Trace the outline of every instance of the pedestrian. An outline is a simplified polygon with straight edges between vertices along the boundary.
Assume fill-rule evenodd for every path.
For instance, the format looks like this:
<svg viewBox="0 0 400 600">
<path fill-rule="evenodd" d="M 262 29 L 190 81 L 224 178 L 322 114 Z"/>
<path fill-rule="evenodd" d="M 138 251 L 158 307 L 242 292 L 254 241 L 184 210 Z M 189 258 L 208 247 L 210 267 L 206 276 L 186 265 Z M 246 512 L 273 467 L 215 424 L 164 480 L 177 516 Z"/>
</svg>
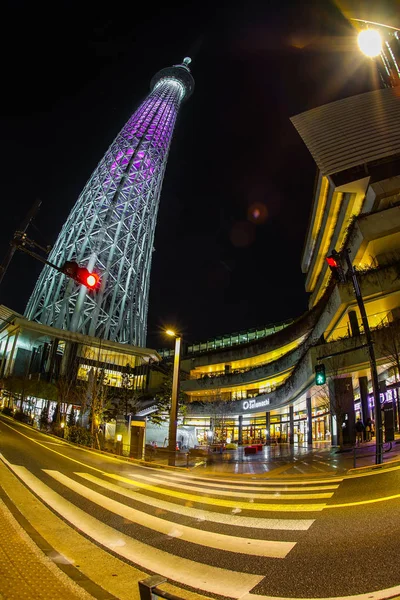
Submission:
<svg viewBox="0 0 400 600">
<path fill-rule="evenodd" d="M 358 444 L 363 442 L 364 425 L 360 418 L 358 418 L 355 426 L 356 432 L 356 438 L 357 446 Z"/>
<path fill-rule="evenodd" d="M 366 435 L 366 440 L 367 442 L 371 441 L 372 437 L 372 421 L 370 417 L 368 417 L 366 421 L 365 427 Z"/>
</svg>

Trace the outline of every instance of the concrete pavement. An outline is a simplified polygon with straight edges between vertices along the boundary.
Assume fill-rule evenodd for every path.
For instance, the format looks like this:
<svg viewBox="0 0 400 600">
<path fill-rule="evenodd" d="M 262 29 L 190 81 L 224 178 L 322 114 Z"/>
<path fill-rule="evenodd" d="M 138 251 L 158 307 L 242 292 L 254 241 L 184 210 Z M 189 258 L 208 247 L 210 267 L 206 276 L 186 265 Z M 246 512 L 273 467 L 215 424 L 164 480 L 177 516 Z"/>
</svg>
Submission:
<svg viewBox="0 0 400 600">
<path fill-rule="evenodd" d="M 370 468 L 384 468 L 400 461 L 400 436 L 391 444 L 385 444 L 383 451 L 383 465 L 376 467 L 375 462 L 376 448 L 374 442 L 365 442 L 359 446 L 346 448 L 342 451 L 326 442 L 313 443 L 313 447 L 284 444 L 273 446 L 265 446 L 255 455 L 245 456 L 243 448 L 218 454 L 212 454 L 191 467 L 191 471 L 198 475 L 217 474 L 221 476 L 228 475 L 274 478 L 310 477 L 323 475 L 329 477 L 341 476 Z"/>
<path fill-rule="evenodd" d="M 55 562 L 48 557 L 43 552 L 33 541 L 13 516 L 2 500 L 0 500 L 0 599 L 5 600 L 37 599 L 44 600 L 59 600 L 67 598 L 71 600 L 88 600 L 94 598 L 57 567 Z"/>
</svg>

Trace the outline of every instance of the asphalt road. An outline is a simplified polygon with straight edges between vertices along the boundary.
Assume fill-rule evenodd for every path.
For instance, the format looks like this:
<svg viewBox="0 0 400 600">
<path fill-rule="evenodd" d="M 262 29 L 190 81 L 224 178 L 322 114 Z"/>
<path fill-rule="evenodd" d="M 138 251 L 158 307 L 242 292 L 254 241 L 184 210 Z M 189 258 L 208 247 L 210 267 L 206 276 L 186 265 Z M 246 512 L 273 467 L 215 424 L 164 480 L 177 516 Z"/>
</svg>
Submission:
<svg viewBox="0 0 400 600">
<path fill-rule="evenodd" d="M 188 599 L 190 590 L 209 597 L 249 600 L 271 598 L 331 598 L 365 594 L 365 598 L 388 598 L 400 594 L 400 587 L 389 592 L 373 593 L 400 585 L 399 535 L 400 531 L 400 469 L 393 468 L 361 475 L 330 478 L 325 476 L 292 480 L 262 477 L 244 480 L 194 475 L 187 472 L 151 469 L 73 447 L 65 443 L 7 419 L 0 419 L 0 461 L 35 495 L 31 501 L 20 501 L 19 509 L 30 519 L 39 518 L 38 501 L 48 509 L 48 535 L 45 523 L 33 523 L 59 552 L 105 589 L 110 585 L 106 566 L 96 571 L 89 561 L 113 561 L 113 578 L 133 577 L 133 568 L 141 573 L 160 574 L 181 589 L 181 596 Z M 9 497 L 17 503 L 17 485 L 5 484 L 0 472 L 0 483 Z M 112 590 L 117 598 L 133 598 L 124 592 L 124 587 L 114 585 Z M 80 556 L 80 538 L 94 550 Z M 68 546 L 69 529 L 79 538 Z M 36 501 L 36 512 L 29 513 Z"/>
</svg>

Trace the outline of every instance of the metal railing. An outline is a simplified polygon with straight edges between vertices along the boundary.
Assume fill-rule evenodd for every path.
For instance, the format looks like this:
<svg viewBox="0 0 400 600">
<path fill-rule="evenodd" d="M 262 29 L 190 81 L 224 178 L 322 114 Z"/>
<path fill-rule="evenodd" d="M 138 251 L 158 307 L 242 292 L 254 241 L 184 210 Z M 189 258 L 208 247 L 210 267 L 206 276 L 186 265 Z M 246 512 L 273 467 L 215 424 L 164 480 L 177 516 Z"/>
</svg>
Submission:
<svg viewBox="0 0 400 600">
<path fill-rule="evenodd" d="M 390 442 L 383 442 L 381 445 L 381 453 L 387 453 L 391 451 L 396 442 L 392 441 Z M 365 450 L 369 447 L 357 446 L 356 444 L 353 448 L 353 468 L 357 468 L 357 450 Z M 359 459 L 366 458 L 375 457 L 375 450 L 373 454 L 369 454 L 363 453 L 358 456 Z M 376 449 L 376 444 L 369 446 L 372 449 Z"/>
<path fill-rule="evenodd" d="M 140 600 L 157 600 L 160 598 L 164 598 L 170 600 L 184 600 L 184 598 L 156 588 L 158 586 L 167 582 L 167 579 L 159 575 L 155 575 L 139 582 L 138 585 L 139 588 Z"/>
</svg>

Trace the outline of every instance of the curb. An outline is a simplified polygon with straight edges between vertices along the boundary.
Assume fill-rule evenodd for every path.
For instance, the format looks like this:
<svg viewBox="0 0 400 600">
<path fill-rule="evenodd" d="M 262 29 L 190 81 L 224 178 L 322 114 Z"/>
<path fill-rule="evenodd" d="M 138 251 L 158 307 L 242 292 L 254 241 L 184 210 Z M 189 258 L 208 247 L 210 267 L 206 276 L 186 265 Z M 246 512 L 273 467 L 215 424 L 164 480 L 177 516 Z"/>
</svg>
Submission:
<svg viewBox="0 0 400 600">
<path fill-rule="evenodd" d="M 369 470 L 379 470 L 387 468 L 396 467 L 400 467 L 400 458 L 397 458 L 386 462 L 381 464 L 368 465 L 361 467 L 359 467 L 348 469 L 348 474 L 353 474 L 361 472 L 365 472 Z"/>
<path fill-rule="evenodd" d="M 37 429 L 32 426 L 17 420 L 7 415 L 0 414 L 1 418 L 3 418 L 17 424 L 30 430 L 51 438 L 74 448 L 79 448 L 90 453 L 94 453 L 105 456 L 114 460 L 136 464 L 150 468 L 155 468 L 177 470 L 186 472 L 191 470 L 190 467 L 171 466 L 153 462 L 149 462 L 143 459 L 137 459 L 121 455 L 118 455 L 94 448 L 77 444 L 53 434 L 39 429 Z"/>
</svg>

